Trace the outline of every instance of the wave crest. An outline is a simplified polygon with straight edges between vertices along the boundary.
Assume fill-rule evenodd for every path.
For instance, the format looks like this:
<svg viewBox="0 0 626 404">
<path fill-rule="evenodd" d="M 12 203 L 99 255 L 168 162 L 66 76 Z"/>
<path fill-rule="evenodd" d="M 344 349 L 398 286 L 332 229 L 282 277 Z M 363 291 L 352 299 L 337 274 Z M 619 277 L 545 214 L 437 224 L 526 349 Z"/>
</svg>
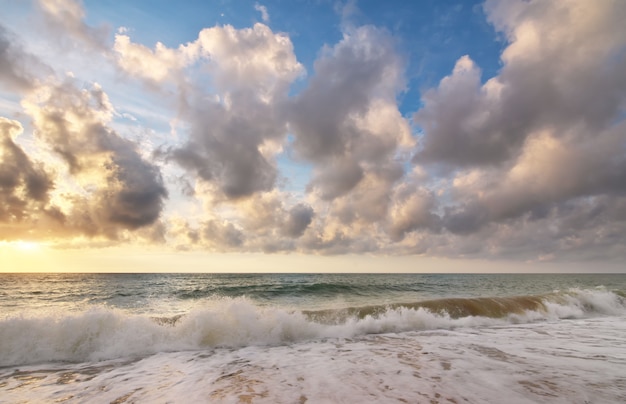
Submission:
<svg viewBox="0 0 626 404">
<path fill-rule="evenodd" d="M 166 318 L 155 318 L 143 315 L 131 315 L 119 310 L 102 307 L 95 307 L 81 313 L 48 315 L 25 313 L 17 317 L 8 317 L 0 322 L 0 366 L 9 366 L 56 361 L 80 362 L 148 355 L 162 352 L 204 349 L 218 347 L 239 347 L 251 345 L 278 345 L 319 338 L 352 337 L 364 334 L 489 326 L 583 317 L 594 315 L 626 315 L 625 297 L 603 289 L 585 290 L 574 289 L 544 296 L 528 296 L 488 298 L 461 298 L 433 300 L 412 303 L 305 312 L 274 307 L 262 307 L 245 298 L 225 298 L 213 303 L 211 308 L 196 309 L 184 315 Z"/>
</svg>

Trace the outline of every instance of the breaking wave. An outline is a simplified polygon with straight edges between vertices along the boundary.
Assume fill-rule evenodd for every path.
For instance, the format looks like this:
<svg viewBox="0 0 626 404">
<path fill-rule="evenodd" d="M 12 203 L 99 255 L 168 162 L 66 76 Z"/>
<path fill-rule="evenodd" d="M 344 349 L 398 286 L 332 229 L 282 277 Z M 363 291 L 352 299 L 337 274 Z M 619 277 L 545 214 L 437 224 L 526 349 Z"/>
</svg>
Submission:
<svg viewBox="0 0 626 404">
<path fill-rule="evenodd" d="M 354 307 L 332 310 L 302 311 L 256 305 L 245 297 L 220 299 L 207 308 L 195 309 L 184 315 L 158 318 L 142 315 L 132 315 L 119 310 L 98 306 L 79 313 L 63 314 L 23 314 L 0 319 L 0 366 L 10 366 L 58 361 L 79 362 L 143 356 L 164 352 L 258 345 L 279 345 L 324 338 L 349 338 L 367 334 L 494 326 L 597 316 L 626 316 L 626 298 L 620 294 L 603 289 L 573 289 L 542 296 L 527 296 L 484 298 L 451 298 L 382 306 Z"/>
</svg>

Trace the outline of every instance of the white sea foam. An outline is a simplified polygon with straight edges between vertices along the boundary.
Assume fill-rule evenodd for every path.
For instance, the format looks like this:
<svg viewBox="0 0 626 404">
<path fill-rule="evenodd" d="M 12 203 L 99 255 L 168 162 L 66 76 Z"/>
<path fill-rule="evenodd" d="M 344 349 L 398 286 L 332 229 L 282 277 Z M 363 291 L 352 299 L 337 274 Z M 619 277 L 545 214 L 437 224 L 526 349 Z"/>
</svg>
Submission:
<svg viewBox="0 0 626 404">
<path fill-rule="evenodd" d="M 123 402 L 148 403 L 158 402 L 267 403 L 300 403 L 407 402 L 414 403 L 451 402 L 524 404 L 529 403 L 624 403 L 626 389 L 626 317 L 600 317 L 525 324 L 507 324 L 495 327 L 464 328 L 367 335 L 350 338 L 329 338 L 272 346 L 249 346 L 241 348 L 214 348 L 198 351 L 164 352 L 131 361 L 117 360 L 92 363 L 21 366 L 19 371 L 13 368 L 0 369 L 0 402 L 37 402 L 100 403 Z"/>
<path fill-rule="evenodd" d="M 59 314 L 25 313 L 19 316 L 12 316 L 0 321 L 0 366 L 9 366 L 59 361 L 74 362 L 94 361 L 133 357 L 143 357 L 161 352 L 194 351 L 217 347 L 276 346 L 325 338 L 349 338 L 371 334 L 431 330 L 445 330 L 486 327 L 586 317 L 596 315 L 626 315 L 623 298 L 611 292 L 601 290 L 572 290 L 542 299 L 545 310 L 512 313 L 502 318 L 474 316 L 454 318 L 445 313 L 434 313 L 426 309 L 401 307 L 391 308 L 376 316 L 369 315 L 362 318 L 350 317 L 338 324 L 324 324 L 312 321 L 300 311 L 268 306 L 261 307 L 244 298 L 215 300 L 206 308 L 197 308 L 178 319 L 155 319 L 145 315 L 132 314 L 104 307 L 95 307 L 80 313 Z"/>
</svg>

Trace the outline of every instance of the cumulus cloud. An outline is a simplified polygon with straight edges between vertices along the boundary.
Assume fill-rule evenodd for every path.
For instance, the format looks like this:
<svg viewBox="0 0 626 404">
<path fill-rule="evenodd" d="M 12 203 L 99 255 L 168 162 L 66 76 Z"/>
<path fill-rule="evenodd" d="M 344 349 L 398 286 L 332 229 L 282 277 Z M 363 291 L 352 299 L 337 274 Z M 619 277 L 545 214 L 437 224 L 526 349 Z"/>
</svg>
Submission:
<svg viewBox="0 0 626 404">
<path fill-rule="evenodd" d="M 309 86 L 295 99 L 291 119 L 296 138 L 294 147 L 299 156 L 314 162 L 329 161 L 335 158 L 349 157 L 360 144 L 366 145 L 369 139 L 377 146 L 386 134 L 393 145 L 407 133 L 389 133 L 381 134 L 382 139 L 377 139 L 377 133 L 367 133 L 366 128 L 359 128 L 358 121 L 365 119 L 371 108 L 376 106 L 376 102 L 389 102 L 395 105 L 395 96 L 402 87 L 403 64 L 394 49 L 393 39 L 386 32 L 370 26 L 364 26 L 344 35 L 344 39 L 333 48 L 327 48 L 321 57 L 315 63 L 315 75 L 309 82 Z M 383 153 L 387 144 L 380 144 Z M 376 156 L 375 150 L 371 155 Z"/>
<path fill-rule="evenodd" d="M 107 125 L 114 112 L 106 94 L 97 84 L 89 89 L 78 89 L 70 78 L 61 83 L 42 86 L 32 97 L 24 101 L 25 110 L 32 116 L 36 136 L 64 161 L 71 177 L 83 191 L 66 196 L 72 207 L 67 209 L 67 226 L 90 236 L 102 235 L 112 238 L 117 237 L 120 230 L 133 230 L 153 224 L 159 218 L 167 192 L 163 184 L 158 168 L 141 157 L 135 144 L 125 139 Z"/>
<path fill-rule="evenodd" d="M 613 261 L 621 262 L 623 255 L 624 232 L 626 228 L 626 199 L 600 195 L 601 196 L 574 198 L 553 204 L 538 218 L 529 214 L 515 219 L 484 224 L 470 235 L 459 233 L 455 234 L 446 232 L 427 238 L 426 249 L 429 253 L 451 257 L 495 257 L 503 259 L 526 260 L 530 262 L 559 260 L 576 262 Z"/>
<path fill-rule="evenodd" d="M 49 193 L 54 187 L 54 182 L 51 174 L 47 172 L 41 163 L 33 161 L 15 141 L 24 130 L 19 122 L 0 117 L 0 239 L 13 236 L 22 231 L 16 231 L 24 221 L 29 226 L 33 226 L 41 216 L 48 214 L 53 215 L 53 211 L 48 211 Z"/>
<path fill-rule="evenodd" d="M 201 31 L 195 45 L 212 76 L 214 93 L 206 93 L 199 88 L 185 106 L 184 115 L 190 126 L 189 141 L 181 147 L 171 150 L 171 157 L 201 180 L 212 184 L 217 192 L 228 199 L 236 199 L 271 190 L 275 184 L 277 172 L 274 156 L 287 133 L 286 121 L 280 107 L 287 99 L 289 85 L 302 74 L 303 68 L 296 60 L 291 42 L 285 35 L 275 34 L 264 24 L 255 24 L 253 28 L 237 30 L 230 26 L 208 28 Z"/>
<path fill-rule="evenodd" d="M 269 138 L 284 135 L 284 131 L 264 113 L 271 109 L 258 105 L 256 111 L 249 111 L 251 115 L 243 117 L 228 108 L 216 103 L 212 105 L 208 103 L 193 113 L 190 141 L 180 148 L 171 150 L 170 156 L 183 167 L 197 175 L 199 179 L 215 185 L 215 191 L 229 199 L 235 199 L 251 195 L 256 192 L 270 190 L 274 185 L 277 174 L 275 163 L 262 154 L 261 147 L 264 142 L 264 135 Z M 265 124 L 267 132 L 263 133 L 263 129 L 255 124 Z M 255 122 L 253 116 L 259 119 Z"/>
<path fill-rule="evenodd" d="M 626 152 L 626 124 L 623 117 L 626 98 L 626 31 L 621 22 L 626 15 L 626 6 L 614 1 L 589 2 L 572 0 L 557 3 L 513 0 L 505 2 L 487 1 L 484 8 L 490 21 L 509 41 L 501 56 L 503 66 L 499 74 L 482 84 L 480 70 L 468 55 L 459 59 L 451 74 L 443 79 L 438 87 L 424 93 L 424 107 L 413 116 L 423 131 L 423 138 L 413 162 L 430 167 L 445 166 L 452 177 L 440 210 L 444 228 L 455 235 L 450 245 L 481 254 L 514 256 L 574 254 L 577 245 L 582 251 L 602 250 L 595 243 L 609 245 L 608 240 L 615 240 L 615 229 L 624 227 L 626 217 L 617 206 L 623 206 L 625 192 Z M 596 242 L 591 241 L 591 234 L 596 234 Z"/>
<path fill-rule="evenodd" d="M 311 206 L 301 203 L 290 209 L 287 219 L 283 228 L 283 233 L 291 237 L 300 237 L 311 223 L 314 216 L 314 211 Z"/>
<path fill-rule="evenodd" d="M 132 42 L 129 36 L 121 33 L 115 36 L 115 40 L 113 48 L 117 55 L 117 61 L 120 68 L 128 75 L 141 78 L 150 84 L 157 84 L 177 77 L 182 69 L 188 65 L 195 57 L 194 53 L 189 51 L 183 45 L 178 49 L 171 49 L 158 42 L 153 50 L 143 45 Z"/>
<path fill-rule="evenodd" d="M 224 220 L 212 220 L 202 224 L 201 229 L 203 239 L 207 241 L 207 247 L 219 250 L 227 250 L 242 246 L 244 242 L 244 235 L 234 224 Z"/>
<path fill-rule="evenodd" d="M 282 96 L 292 82 L 304 72 L 304 68 L 297 60 L 293 51 L 293 44 L 287 35 L 280 33 L 274 33 L 267 25 L 257 23 L 252 27 L 238 30 L 229 25 L 204 29 L 200 32 L 197 42 L 201 54 L 212 62 L 207 66 L 211 72 L 218 93 L 229 92 L 235 94 L 241 92 L 256 93 L 258 98 L 267 102 L 278 96 Z"/>
<path fill-rule="evenodd" d="M 42 163 L 15 139 L 22 130 L 19 122 L 1 119 L 0 202 L 1 235 L 34 228 L 34 223 L 45 223 L 49 231 L 119 241 L 131 233 L 150 239 L 165 239 L 178 248 L 200 248 L 216 251 L 292 251 L 328 254 L 371 252 L 539 260 L 569 258 L 623 257 L 626 231 L 626 69 L 626 6 L 618 0 L 586 1 L 487 0 L 483 9 L 488 20 L 502 36 L 501 70 L 493 77 L 485 77 L 471 54 L 459 57 L 448 75 L 422 95 L 422 106 L 409 117 L 399 107 L 406 88 L 405 61 L 392 35 L 384 29 L 350 23 L 357 3 L 344 6 L 343 37 L 336 43 L 323 46 L 309 76 L 297 58 L 290 37 L 261 23 L 240 30 L 228 25 L 204 28 L 195 40 L 171 48 L 159 42 L 152 47 L 134 41 L 127 30 L 117 31 L 111 61 L 127 78 L 147 83 L 150 95 L 172 94 L 177 133 L 158 149 L 162 169 L 147 157 L 152 150 L 142 149 L 115 125 L 116 111 L 103 89 L 68 79 L 62 82 L 40 80 L 44 70 L 6 30 L 0 29 L 0 81 L 26 95 L 23 108 L 32 119 L 35 143 L 56 157 Z M 39 1 L 48 25 L 66 37 L 107 53 L 105 30 L 87 27 L 83 8 L 78 1 Z M 280 189 L 278 155 L 283 154 L 312 168 L 305 191 L 289 193 Z M 176 204 L 164 215 L 167 193 L 160 169 L 184 187 Z M 264 22 L 269 20 L 265 6 L 254 4 Z M 176 206 L 192 207 L 188 211 L 172 213 Z"/>
<path fill-rule="evenodd" d="M 189 138 L 181 146 L 162 149 L 160 154 L 176 162 L 205 185 L 196 188 L 195 196 L 210 201 L 207 210 L 231 200 L 237 212 L 236 228 L 247 234 L 240 247 L 276 250 L 300 248 L 287 239 L 303 237 L 302 241 L 327 251 L 340 251 L 326 242 L 312 242 L 314 236 L 304 237 L 306 231 L 357 236 L 356 227 L 362 231 L 368 221 L 374 223 L 386 220 L 391 191 L 394 185 L 403 175 L 402 159 L 407 157 L 413 143 L 409 123 L 398 110 L 396 97 L 404 88 L 403 63 L 395 48 L 394 40 L 387 32 L 370 26 L 351 29 L 340 43 L 324 50 L 315 65 L 315 74 L 297 97 L 289 97 L 290 85 L 305 72 L 294 55 L 292 43 L 286 35 L 274 33 L 264 24 L 256 24 L 251 28 L 237 30 L 230 26 L 208 28 L 201 31 L 197 40 L 176 49 L 167 49 L 159 45 L 147 55 L 161 60 L 168 67 L 162 71 L 180 72 L 197 62 L 210 73 L 211 86 L 190 86 L 180 111 L 189 128 Z M 314 176 L 307 188 L 313 196 L 310 203 L 288 203 L 275 193 L 277 175 L 276 154 L 282 150 L 289 130 L 294 133 L 293 149 L 295 157 L 314 163 Z M 329 220 L 320 219 L 313 230 L 316 208 L 312 204 L 332 203 Z M 141 69 L 132 72 L 126 67 L 127 72 L 145 79 L 150 75 Z M 205 234 L 197 242 L 207 244 L 209 234 L 196 229 L 193 234 Z M 155 81 L 171 79 L 171 74 L 162 73 Z M 118 48 L 122 59 L 131 50 Z M 349 245 L 347 237 L 332 238 Z M 351 225 L 353 230 L 340 228 Z M 248 236 L 251 231 L 258 237 Z"/>
<path fill-rule="evenodd" d="M 329 213 L 345 225 L 355 225 L 355 221 L 375 223 L 385 218 L 392 186 L 404 175 L 400 156 L 413 145 L 409 124 L 398 111 L 396 97 L 403 88 L 403 62 L 396 51 L 393 38 L 385 31 L 369 26 L 364 26 L 346 32 L 343 39 L 332 48 L 326 48 L 315 64 L 315 76 L 310 79 L 308 87 L 294 99 L 290 114 L 290 126 L 295 136 L 293 147 L 297 157 L 313 163 L 313 177 L 307 189 L 325 201 L 332 201 L 332 207 Z"/>
<path fill-rule="evenodd" d="M 386 220 L 392 187 L 403 175 L 403 162 L 413 145 L 409 123 L 399 111 L 396 98 L 404 88 L 403 61 L 396 51 L 394 40 L 388 32 L 369 26 L 349 29 L 340 43 L 324 50 L 315 64 L 315 74 L 297 97 L 288 97 L 291 84 L 304 74 L 304 69 L 295 57 L 292 44 L 287 35 L 274 33 L 264 24 L 256 24 L 251 28 L 237 30 L 230 26 L 208 28 L 201 31 L 197 40 L 175 49 L 168 49 L 159 44 L 154 50 L 133 45 L 126 36 L 123 48 L 120 34 L 116 44 L 121 61 L 130 59 L 134 51 L 141 50 L 160 72 L 156 77 L 147 69 L 130 69 L 132 63 L 119 65 L 129 74 L 156 82 L 166 82 L 196 63 L 210 73 L 210 85 L 192 85 L 185 87 L 180 117 L 188 123 L 189 137 L 181 146 L 162 149 L 160 154 L 176 162 L 207 186 L 196 186 L 195 196 L 211 201 L 207 210 L 227 201 L 235 203 L 239 215 L 234 223 L 247 235 L 240 247 L 276 250 L 300 248 L 287 239 L 303 237 L 302 241 L 327 251 L 340 251 L 326 242 L 303 241 L 305 231 L 357 235 L 356 228 L 362 231 L 368 221 L 374 223 Z M 283 149 L 288 131 L 294 134 L 293 149 L 295 157 L 313 163 L 314 176 L 307 187 L 313 198 L 310 203 L 295 203 L 289 211 L 285 201 L 276 199 L 275 187 L 278 174 L 275 155 Z M 320 219 L 313 230 L 316 208 L 310 204 L 332 203 L 329 220 Z M 339 237 L 342 243 L 349 246 L 348 237 Z M 254 232 L 258 237 L 250 237 L 247 232 Z"/>
<path fill-rule="evenodd" d="M 595 3 L 573 0 L 556 3 L 513 0 L 503 2 L 487 1 L 484 7 L 489 19 L 497 29 L 505 34 L 509 42 L 501 57 L 503 66 L 499 75 L 481 84 L 479 69 L 467 55 L 459 59 L 451 75 L 443 79 L 438 88 L 428 91 L 424 96 L 424 107 L 416 113 L 415 120 L 423 128 L 425 135 L 421 150 L 416 156 L 416 162 L 448 164 L 452 167 L 501 163 L 516 156 L 528 136 L 538 130 L 552 128 L 557 134 L 567 133 L 570 128 L 582 126 L 591 133 L 605 129 L 621 113 L 626 87 L 626 60 L 623 50 L 626 43 L 626 29 L 622 23 L 626 10 L 619 2 L 607 0 Z"/>
<path fill-rule="evenodd" d="M 390 238 L 394 241 L 399 241 L 403 239 L 407 233 L 420 229 L 424 230 L 437 231 L 440 227 L 440 220 L 439 216 L 433 213 L 435 205 L 435 198 L 433 194 L 425 189 L 415 189 L 406 183 L 396 189 L 396 194 L 393 199 L 393 204 L 390 208 L 389 213 L 390 218 L 388 231 Z"/>
<path fill-rule="evenodd" d="M 277 190 L 269 192 L 259 193 L 242 200 L 218 203 L 209 200 L 205 211 L 196 217 L 174 217 L 170 221 L 169 237 L 178 248 L 185 249 L 236 250 L 273 252 L 298 250 L 298 241 L 308 230 L 315 216 L 313 208 L 305 202 L 293 204 L 293 198 Z M 212 191 L 201 187 L 196 192 L 201 196 Z"/>
</svg>

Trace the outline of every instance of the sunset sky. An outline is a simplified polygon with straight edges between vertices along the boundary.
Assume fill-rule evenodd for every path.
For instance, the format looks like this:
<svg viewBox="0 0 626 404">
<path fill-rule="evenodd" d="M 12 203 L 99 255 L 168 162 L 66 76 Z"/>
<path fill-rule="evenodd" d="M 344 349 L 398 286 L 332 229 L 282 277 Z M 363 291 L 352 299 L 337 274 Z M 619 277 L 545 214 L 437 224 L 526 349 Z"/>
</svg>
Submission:
<svg viewBox="0 0 626 404">
<path fill-rule="evenodd" d="M 0 0 L 0 271 L 390 271 L 496 271 L 625 271 L 626 265 L 626 2 L 621 0 L 387 1 L 214 1 Z"/>
</svg>

